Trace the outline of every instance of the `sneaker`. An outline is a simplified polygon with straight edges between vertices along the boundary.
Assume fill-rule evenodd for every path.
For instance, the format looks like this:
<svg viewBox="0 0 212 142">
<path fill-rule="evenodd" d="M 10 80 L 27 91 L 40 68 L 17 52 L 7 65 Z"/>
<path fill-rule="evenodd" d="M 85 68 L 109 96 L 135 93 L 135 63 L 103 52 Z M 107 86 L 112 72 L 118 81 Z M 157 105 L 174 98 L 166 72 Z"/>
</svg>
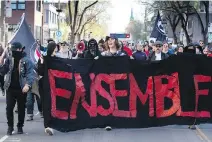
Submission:
<svg viewBox="0 0 212 142">
<path fill-rule="evenodd" d="M 13 127 L 8 127 L 7 134 L 8 135 L 12 135 L 13 129 L 14 131 Z"/>
<path fill-rule="evenodd" d="M 106 127 L 105 128 L 106 131 L 111 131 L 113 129 L 109 126 L 108 126 Z"/>
<path fill-rule="evenodd" d="M 22 127 L 18 127 L 17 129 L 17 131 L 18 129 L 17 134 L 23 134 L 23 128 Z"/>
<path fill-rule="evenodd" d="M 32 121 L 33 120 L 33 116 L 28 116 L 27 120 L 25 121 Z"/>
<path fill-rule="evenodd" d="M 54 133 L 53 129 L 48 127 L 46 128 L 45 129 L 45 133 L 46 133 L 50 136 L 52 136 Z"/>
</svg>

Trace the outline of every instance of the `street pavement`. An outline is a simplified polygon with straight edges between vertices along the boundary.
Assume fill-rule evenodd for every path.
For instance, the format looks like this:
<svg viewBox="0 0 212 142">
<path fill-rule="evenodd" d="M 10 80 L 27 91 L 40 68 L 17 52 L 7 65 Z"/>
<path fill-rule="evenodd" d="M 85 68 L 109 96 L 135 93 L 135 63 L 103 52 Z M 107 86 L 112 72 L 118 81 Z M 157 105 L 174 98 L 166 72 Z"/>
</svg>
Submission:
<svg viewBox="0 0 212 142">
<path fill-rule="evenodd" d="M 114 129 L 111 131 L 106 131 L 103 129 L 89 129 L 66 133 L 62 133 L 55 130 L 54 136 L 49 136 L 44 133 L 43 120 L 37 115 L 35 116 L 34 121 L 30 122 L 26 122 L 24 129 L 25 134 L 21 135 L 15 134 L 11 136 L 6 136 L 7 127 L 5 111 L 5 97 L 0 96 L 0 142 L 60 142 L 58 141 L 65 142 L 212 142 L 212 124 L 206 124 L 198 126 L 198 130 L 192 130 L 188 129 L 188 126 L 173 126 L 159 127 L 140 129 Z M 17 114 L 14 114 L 15 120 L 17 123 Z M 36 109 L 35 113 L 36 115 L 37 111 Z"/>
</svg>

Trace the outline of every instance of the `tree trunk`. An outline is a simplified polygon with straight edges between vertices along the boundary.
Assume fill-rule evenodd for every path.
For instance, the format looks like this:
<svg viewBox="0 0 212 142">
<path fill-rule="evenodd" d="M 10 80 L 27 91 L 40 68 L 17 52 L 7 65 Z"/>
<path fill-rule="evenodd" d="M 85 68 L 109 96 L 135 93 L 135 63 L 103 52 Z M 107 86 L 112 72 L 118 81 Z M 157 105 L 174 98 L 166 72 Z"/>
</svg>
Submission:
<svg viewBox="0 0 212 142">
<path fill-rule="evenodd" d="M 190 38 L 186 27 L 182 27 L 184 31 L 186 39 L 187 45 L 191 42 L 191 39 Z"/>
<path fill-rule="evenodd" d="M 205 2 L 205 4 L 206 18 L 205 16 L 206 20 L 206 24 L 203 38 L 204 39 L 204 43 L 207 44 L 208 42 L 208 33 L 209 19 L 209 2 L 207 2 L 209 1 Z"/>
<path fill-rule="evenodd" d="M 172 29 L 173 34 L 174 44 L 177 44 L 177 36 L 175 30 L 176 29 Z"/>
<path fill-rule="evenodd" d="M 75 35 L 73 31 L 71 31 L 70 41 L 71 45 L 71 47 L 73 47 L 75 40 Z"/>
<path fill-rule="evenodd" d="M 77 33 L 77 41 L 78 43 L 81 39 L 81 34 L 79 33 Z"/>
</svg>

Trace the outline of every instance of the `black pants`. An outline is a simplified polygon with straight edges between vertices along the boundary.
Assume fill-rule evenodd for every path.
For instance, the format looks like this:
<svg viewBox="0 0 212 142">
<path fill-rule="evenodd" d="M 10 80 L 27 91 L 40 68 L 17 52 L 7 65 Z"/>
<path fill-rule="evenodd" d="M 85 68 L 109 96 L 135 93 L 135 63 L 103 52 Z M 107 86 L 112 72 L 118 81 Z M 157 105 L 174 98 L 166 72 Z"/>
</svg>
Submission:
<svg viewBox="0 0 212 142">
<path fill-rule="evenodd" d="M 39 108 L 38 108 L 40 112 L 43 112 L 43 103 L 44 101 L 43 100 L 44 98 L 43 97 L 44 97 L 44 88 L 43 88 L 43 84 L 45 84 L 43 83 L 43 78 L 42 78 L 39 80 L 39 94 L 40 94 L 40 101 L 37 100 L 37 103 L 39 103 L 39 106 L 38 106 Z M 38 99 L 38 98 L 35 98 Z M 38 97 L 36 96 L 36 97 Z"/>
<path fill-rule="evenodd" d="M 10 89 L 7 91 L 6 98 L 6 111 L 7 119 L 8 123 L 7 121 L 9 127 L 14 127 L 14 118 L 13 111 L 17 100 L 18 112 L 18 122 L 17 127 L 23 127 L 25 118 L 25 107 L 27 94 L 23 94 L 21 90 L 16 90 Z"/>
<path fill-rule="evenodd" d="M 2 90 L 3 92 L 4 90 L 4 76 L 1 76 L 0 74 L 0 87 Z"/>
<path fill-rule="evenodd" d="M 40 94 L 41 106 L 42 106 L 42 110 L 44 110 L 44 104 L 43 104 L 44 103 L 44 86 L 43 85 L 44 85 L 44 79 L 42 78 L 39 80 L 39 94 Z M 44 119 L 44 126 L 46 128 L 48 127 L 48 120 L 46 120 Z M 46 115 L 43 113 L 43 115 Z M 44 111 L 41 111 L 44 112 Z M 44 117 L 46 117 L 44 116 Z"/>
</svg>

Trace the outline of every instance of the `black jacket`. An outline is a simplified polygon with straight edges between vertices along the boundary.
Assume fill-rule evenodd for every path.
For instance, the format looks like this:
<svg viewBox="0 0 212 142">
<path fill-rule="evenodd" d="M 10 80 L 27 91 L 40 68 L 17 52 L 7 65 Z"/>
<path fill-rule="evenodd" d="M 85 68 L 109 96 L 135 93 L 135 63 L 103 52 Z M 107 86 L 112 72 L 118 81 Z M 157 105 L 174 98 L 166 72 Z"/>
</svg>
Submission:
<svg viewBox="0 0 212 142">
<path fill-rule="evenodd" d="M 152 52 L 149 56 L 149 61 L 156 61 L 155 58 L 156 60 L 155 52 Z M 169 55 L 162 52 L 161 53 L 161 60 L 167 59 L 169 56 Z"/>
</svg>

